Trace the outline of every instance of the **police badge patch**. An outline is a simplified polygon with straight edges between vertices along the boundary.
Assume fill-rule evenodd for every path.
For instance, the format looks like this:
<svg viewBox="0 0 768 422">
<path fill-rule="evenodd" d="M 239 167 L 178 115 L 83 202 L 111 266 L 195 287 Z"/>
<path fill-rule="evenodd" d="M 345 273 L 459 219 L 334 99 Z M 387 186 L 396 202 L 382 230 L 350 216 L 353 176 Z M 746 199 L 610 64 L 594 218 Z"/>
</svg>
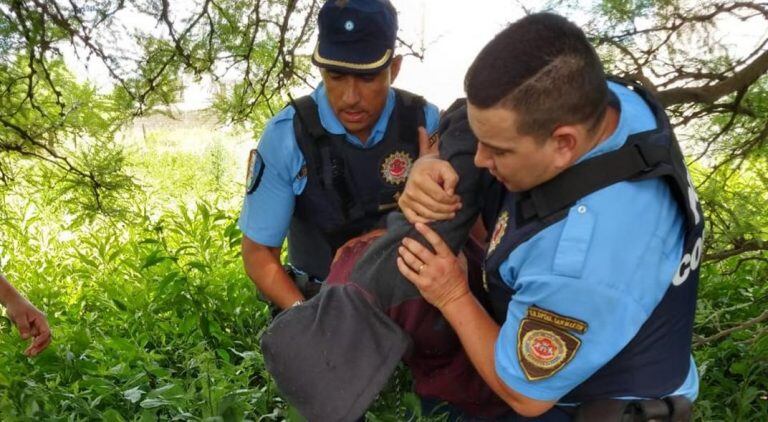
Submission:
<svg viewBox="0 0 768 422">
<path fill-rule="evenodd" d="M 487 255 L 490 255 L 493 251 L 498 245 L 506 232 L 509 218 L 509 214 L 507 211 L 503 211 L 499 216 L 495 225 L 493 233 L 489 245 Z"/>
<path fill-rule="evenodd" d="M 412 157 L 407 153 L 400 150 L 389 155 L 384 161 L 381 166 L 381 175 L 389 184 L 398 185 L 404 183 L 408 175 L 413 162 Z"/>
<path fill-rule="evenodd" d="M 248 164 L 248 170 L 246 184 L 247 195 L 253 193 L 258 187 L 264 172 L 265 166 L 263 159 L 257 149 L 254 149 L 250 152 Z"/>
<path fill-rule="evenodd" d="M 518 331 L 517 348 L 518 359 L 526 377 L 530 382 L 550 377 L 556 373 L 572 360 L 581 344 L 581 340 L 568 331 L 583 333 L 587 330 L 587 324 L 582 321 L 562 316 L 550 311 L 535 307 L 529 307 L 527 317 L 522 320 Z"/>
</svg>

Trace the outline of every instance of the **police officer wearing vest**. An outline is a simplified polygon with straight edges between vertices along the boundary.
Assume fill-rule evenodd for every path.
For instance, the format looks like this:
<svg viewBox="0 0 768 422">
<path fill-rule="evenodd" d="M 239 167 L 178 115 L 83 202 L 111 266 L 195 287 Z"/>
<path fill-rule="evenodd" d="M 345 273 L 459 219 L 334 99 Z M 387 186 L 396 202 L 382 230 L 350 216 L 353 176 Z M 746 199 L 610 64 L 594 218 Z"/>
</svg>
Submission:
<svg viewBox="0 0 768 422">
<path fill-rule="evenodd" d="M 699 382 L 690 347 L 702 246 L 703 216 L 676 140 L 662 107 L 642 86 L 606 78 L 597 55 L 578 26 L 559 16 L 545 13 L 527 16 L 502 31 L 482 50 L 466 74 L 467 115 L 478 142 L 474 165 L 488 170 L 498 180 L 499 195 L 488 191 L 483 218 L 493 222 L 485 262 L 485 287 L 492 306 L 483 308 L 469 291 L 463 269 L 441 238 L 424 223 L 416 224 L 432 248 L 406 237 L 399 252 L 398 268 L 449 321 L 481 376 L 514 412 L 510 418 L 536 417 L 540 420 L 688 420 Z M 437 173 L 442 180 L 456 179 L 444 162 L 434 159 L 417 165 L 400 203 L 406 214 L 419 221 L 441 218 L 456 205 L 448 184 L 440 196 L 412 186 L 429 184 Z M 424 205 L 440 200 L 445 204 L 430 214 L 410 205 L 420 201 Z"/>
<path fill-rule="evenodd" d="M 251 151 L 246 195 L 239 222 L 243 234 L 243 258 L 246 271 L 262 294 L 281 309 L 301 302 L 318 291 L 320 284 L 326 277 L 336 250 L 347 241 L 377 227 L 387 213 L 395 208 L 411 165 L 427 142 L 428 134 L 436 132 L 439 115 L 438 109 L 418 96 L 390 87 L 400 69 L 403 56 L 395 55 L 397 16 L 394 7 L 386 0 L 327 0 L 318 15 L 319 38 L 311 60 L 321 71 L 322 84 L 308 96 L 296 99 L 267 123 L 256 150 Z M 284 269 L 280 262 L 280 249 L 287 234 L 290 266 Z"/>
</svg>

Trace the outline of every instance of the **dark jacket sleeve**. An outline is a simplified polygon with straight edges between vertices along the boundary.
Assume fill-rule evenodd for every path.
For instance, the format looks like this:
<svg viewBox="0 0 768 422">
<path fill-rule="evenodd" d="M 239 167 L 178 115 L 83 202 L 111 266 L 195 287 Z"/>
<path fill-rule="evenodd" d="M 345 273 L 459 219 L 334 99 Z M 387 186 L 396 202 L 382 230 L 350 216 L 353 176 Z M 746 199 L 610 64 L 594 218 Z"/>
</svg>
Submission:
<svg viewBox="0 0 768 422">
<path fill-rule="evenodd" d="M 265 363 L 282 394 L 308 420 L 337 421 L 355 420 L 362 416 L 389 379 L 401 358 L 405 357 L 416 377 L 426 379 L 421 392 L 416 379 L 417 393 L 449 400 L 467 400 L 466 382 L 474 382 L 483 399 L 471 398 L 472 403 L 497 400 L 476 374 L 454 334 L 437 310 L 426 303 L 412 284 L 400 274 L 396 265 L 397 249 L 403 237 L 408 236 L 426 242 L 398 211 L 388 216 L 386 233 L 371 243 L 353 248 L 333 265 L 327 283 L 319 294 L 304 304 L 282 312 L 265 332 L 261 342 Z M 476 144 L 467 121 L 465 103 L 458 101 L 443 115 L 440 128 L 440 156 L 449 161 L 461 176 L 456 190 L 464 205 L 453 220 L 436 223 L 432 226 L 445 240 L 454 252 L 458 252 L 464 244 L 482 206 L 491 182 L 490 175 L 472 165 Z M 449 383 L 438 376 L 441 367 L 454 378 L 458 372 L 463 375 Z"/>
</svg>

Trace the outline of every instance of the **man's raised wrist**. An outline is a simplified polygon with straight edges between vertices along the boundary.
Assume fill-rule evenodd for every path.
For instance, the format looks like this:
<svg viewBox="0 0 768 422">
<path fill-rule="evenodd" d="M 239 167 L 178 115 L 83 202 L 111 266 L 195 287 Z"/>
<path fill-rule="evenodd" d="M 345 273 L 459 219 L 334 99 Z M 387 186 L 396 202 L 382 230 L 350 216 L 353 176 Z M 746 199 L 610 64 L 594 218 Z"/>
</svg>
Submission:
<svg viewBox="0 0 768 422">
<path fill-rule="evenodd" d="M 471 306 L 471 302 L 474 301 L 474 297 L 471 292 L 467 290 L 459 296 L 445 303 L 438 308 L 446 317 L 450 314 L 460 313 L 465 310 L 467 306 Z"/>
</svg>

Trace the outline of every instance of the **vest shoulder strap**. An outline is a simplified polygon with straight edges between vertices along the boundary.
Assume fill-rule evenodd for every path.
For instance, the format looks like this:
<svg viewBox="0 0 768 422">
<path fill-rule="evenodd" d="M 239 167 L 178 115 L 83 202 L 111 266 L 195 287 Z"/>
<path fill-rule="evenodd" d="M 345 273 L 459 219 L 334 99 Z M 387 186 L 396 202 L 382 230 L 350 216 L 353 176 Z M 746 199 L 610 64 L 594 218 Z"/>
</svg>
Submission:
<svg viewBox="0 0 768 422">
<path fill-rule="evenodd" d="M 309 96 L 304 96 L 290 101 L 295 110 L 294 129 L 296 141 L 305 159 L 308 170 L 315 172 L 322 185 L 329 187 L 333 184 L 332 167 L 326 163 L 330 163 L 330 140 L 320 120 L 316 102 Z"/>
<path fill-rule="evenodd" d="M 396 94 L 400 97 L 402 101 L 405 106 L 411 106 L 423 108 L 426 104 L 426 100 L 421 96 L 402 89 L 397 88 L 393 88 Z"/>
<path fill-rule="evenodd" d="M 633 143 L 615 151 L 597 156 L 569 168 L 553 179 L 529 191 L 521 201 L 520 206 L 521 217 L 523 221 L 536 217 L 545 218 L 571 205 L 581 198 L 601 189 L 624 180 L 637 178 L 654 171 L 654 176 L 662 176 L 655 170 L 662 164 L 671 162 L 670 150 L 667 146 L 638 143 Z M 672 174 L 670 167 L 668 172 L 661 173 Z"/>
<path fill-rule="evenodd" d="M 398 106 L 398 116 L 400 128 L 401 140 L 409 139 L 412 134 L 416 134 L 418 127 L 426 127 L 426 121 L 424 113 L 424 108 L 426 105 L 426 101 L 422 96 L 403 90 L 395 88 L 396 98 L 396 102 Z M 418 136 L 414 139 L 418 140 Z"/>
<path fill-rule="evenodd" d="M 579 199 L 605 187 L 626 180 L 635 180 L 656 177 L 668 177 L 672 182 L 672 190 L 686 212 L 689 227 L 693 225 L 695 219 L 690 218 L 692 211 L 686 205 L 689 201 L 687 174 L 683 158 L 669 122 L 660 104 L 640 85 L 615 78 L 608 79 L 629 86 L 647 103 L 655 116 L 657 127 L 652 130 L 631 135 L 620 149 L 584 161 L 569 168 L 551 180 L 530 190 L 522 195 L 519 205 L 519 220 L 524 221 L 535 218 L 545 218 L 570 206 Z"/>
<path fill-rule="evenodd" d="M 290 100 L 295 110 L 295 115 L 303 130 L 307 134 L 313 139 L 317 139 L 323 136 L 326 132 L 321 123 L 316 103 L 311 96 L 305 96 Z"/>
</svg>

